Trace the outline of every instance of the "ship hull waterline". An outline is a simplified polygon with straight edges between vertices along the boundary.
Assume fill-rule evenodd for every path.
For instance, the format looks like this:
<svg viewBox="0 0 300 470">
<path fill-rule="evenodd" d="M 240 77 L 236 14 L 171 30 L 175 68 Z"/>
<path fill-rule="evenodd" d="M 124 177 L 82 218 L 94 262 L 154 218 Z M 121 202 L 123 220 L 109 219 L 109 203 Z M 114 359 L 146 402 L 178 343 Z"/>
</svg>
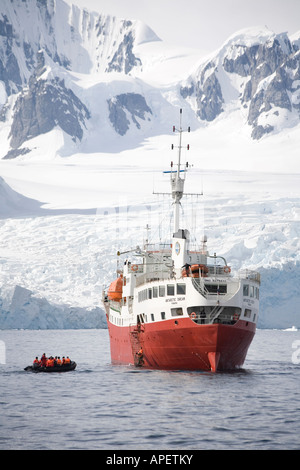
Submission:
<svg viewBox="0 0 300 470">
<path fill-rule="evenodd" d="M 110 341 L 111 360 L 113 364 L 130 364 L 149 369 L 176 370 L 225 371 L 240 368 L 244 363 L 248 349 L 255 334 L 256 327 L 255 323 L 239 320 L 233 325 L 216 324 L 198 325 L 188 318 L 143 324 L 138 327 L 122 327 L 114 325 L 107 319 Z M 142 348 L 142 361 L 138 356 L 138 351 Z M 133 344 L 132 334 L 136 336 Z"/>
</svg>

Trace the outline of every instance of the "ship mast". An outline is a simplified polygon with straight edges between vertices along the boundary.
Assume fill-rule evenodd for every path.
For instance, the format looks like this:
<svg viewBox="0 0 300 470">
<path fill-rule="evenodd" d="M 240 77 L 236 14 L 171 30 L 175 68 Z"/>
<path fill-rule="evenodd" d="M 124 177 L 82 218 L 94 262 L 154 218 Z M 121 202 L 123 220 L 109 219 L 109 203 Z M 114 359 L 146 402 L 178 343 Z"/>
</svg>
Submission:
<svg viewBox="0 0 300 470">
<path fill-rule="evenodd" d="M 173 162 L 171 162 L 171 166 L 170 177 L 172 195 L 174 207 L 174 233 L 178 232 L 179 226 L 179 214 L 181 202 L 184 192 L 184 186 L 186 171 L 188 167 L 188 163 L 186 163 L 184 169 L 181 169 L 181 159 L 182 139 L 182 135 L 183 131 L 182 126 L 182 109 L 180 109 L 180 121 L 178 130 L 174 125 L 173 128 L 173 132 L 178 131 L 179 133 L 178 157 L 177 170 L 173 172 Z M 181 178 L 180 173 L 183 172 L 183 178 Z M 190 127 L 188 127 L 188 132 L 190 132 Z M 172 149 L 174 149 L 174 145 L 172 143 Z M 189 150 L 189 145 L 187 145 L 187 149 Z"/>
<path fill-rule="evenodd" d="M 180 219 L 179 215 L 180 213 L 181 200 L 184 194 L 187 195 L 201 195 L 204 193 L 184 193 L 184 184 L 186 176 L 187 169 L 189 168 L 189 164 L 187 162 L 183 165 L 181 162 L 182 138 L 182 134 L 184 131 L 182 127 L 182 110 L 180 107 L 180 116 L 179 129 L 174 124 L 173 128 L 173 132 L 177 131 L 179 134 L 178 157 L 177 170 L 173 170 L 173 160 L 171 163 L 171 170 L 164 171 L 163 173 L 170 173 L 171 195 L 173 199 L 174 211 L 174 234 L 178 232 L 179 229 Z M 170 193 L 153 192 L 153 194 L 170 195 Z M 187 132 L 190 132 L 190 125 L 187 129 Z M 186 147 L 188 151 L 190 147 L 189 144 Z M 171 148 L 173 149 L 176 147 L 172 144 Z M 183 177 L 180 176 L 183 174 Z"/>
</svg>

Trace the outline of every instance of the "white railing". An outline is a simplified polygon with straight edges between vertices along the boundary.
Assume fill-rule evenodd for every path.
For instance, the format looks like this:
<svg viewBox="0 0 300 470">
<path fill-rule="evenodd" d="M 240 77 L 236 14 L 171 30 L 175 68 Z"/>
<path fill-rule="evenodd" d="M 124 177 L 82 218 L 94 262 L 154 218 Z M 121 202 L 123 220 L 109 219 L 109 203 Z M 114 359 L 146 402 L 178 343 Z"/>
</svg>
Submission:
<svg viewBox="0 0 300 470">
<path fill-rule="evenodd" d="M 136 277 L 136 287 L 138 287 L 148 282 L 154 281 L 158 281 L 167 279 L 171 279 L 169 271 L 155 271 L 157 272 L 152 272 L 141 274 Z"/>
<path fill-rule="evenodd" d="M 258 282 L 260 285 L 261 277 L 259 272 L 247 269 L 245 269 L 240 271 L 239 270 L 238 277 L 239 275 L 239 279 L 247 279 Z"/>
</svg>

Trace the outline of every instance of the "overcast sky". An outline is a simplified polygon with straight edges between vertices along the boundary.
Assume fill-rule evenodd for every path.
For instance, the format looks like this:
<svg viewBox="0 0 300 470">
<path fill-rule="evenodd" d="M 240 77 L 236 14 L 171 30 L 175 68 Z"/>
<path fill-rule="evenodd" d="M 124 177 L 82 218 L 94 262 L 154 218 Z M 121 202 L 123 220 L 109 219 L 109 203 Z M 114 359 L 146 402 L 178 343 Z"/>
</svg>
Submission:
<svg viewBox="0 0 300 470">
<path fill-rule="evenodd" d="M 140 19 L 150 26 L 159 37 L 170 44 L 186 46 L 210 52 L 220 47 L 232 34 L 241 29 L 253 26 L 266 26 L 276 33 L 285 32 L 292 34 L 300 30 L 300 0 L 70 0 L 68 1 L 98 12 L 109 14 L 128 19 Z"/>
</svg>

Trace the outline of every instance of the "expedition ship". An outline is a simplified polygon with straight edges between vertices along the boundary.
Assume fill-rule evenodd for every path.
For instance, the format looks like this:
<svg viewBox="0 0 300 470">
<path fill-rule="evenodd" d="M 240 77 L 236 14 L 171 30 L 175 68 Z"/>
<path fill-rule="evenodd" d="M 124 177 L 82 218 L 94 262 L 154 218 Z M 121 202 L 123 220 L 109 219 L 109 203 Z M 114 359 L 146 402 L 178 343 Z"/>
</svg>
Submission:
<svg viewBox="0 0 300 470">
<path fill-rule="evenodd" d="M 245 270 L 233 275 L 230 267 L 224 257 L 210 254 L 207 250 L 207 240 L 204 236 L 198 252 L 190 250 L 190 235 L 188 230 L 180 227 L 180 210 L 181 200 L 184 194 L 184 185 L 188 164 L 181 164 L 182 134 L 182 110 L 180 110 L 180 124 L 179 129 L 172 128 L 179 132 L 178 161 L 176 170 L 171 163 L 170 178 L 174 211 L 174 231 L 170 245 L 153 249 L 147 244 L 144 250 L 138 248 L 132 252 L 137 262 L 126 261 L 122 271 L 118 271 L 118 276 L 103 293 L 103 301 L 106 313 L 110 341 L 111 361 L 116 364 L 131 364 L 139 367 L 170 370 L 231 370 L 243 365 L 247 352 L 255 333 L 259 309 L 259 295 L 260 275 L 256 272 Z"/>
</svg>

